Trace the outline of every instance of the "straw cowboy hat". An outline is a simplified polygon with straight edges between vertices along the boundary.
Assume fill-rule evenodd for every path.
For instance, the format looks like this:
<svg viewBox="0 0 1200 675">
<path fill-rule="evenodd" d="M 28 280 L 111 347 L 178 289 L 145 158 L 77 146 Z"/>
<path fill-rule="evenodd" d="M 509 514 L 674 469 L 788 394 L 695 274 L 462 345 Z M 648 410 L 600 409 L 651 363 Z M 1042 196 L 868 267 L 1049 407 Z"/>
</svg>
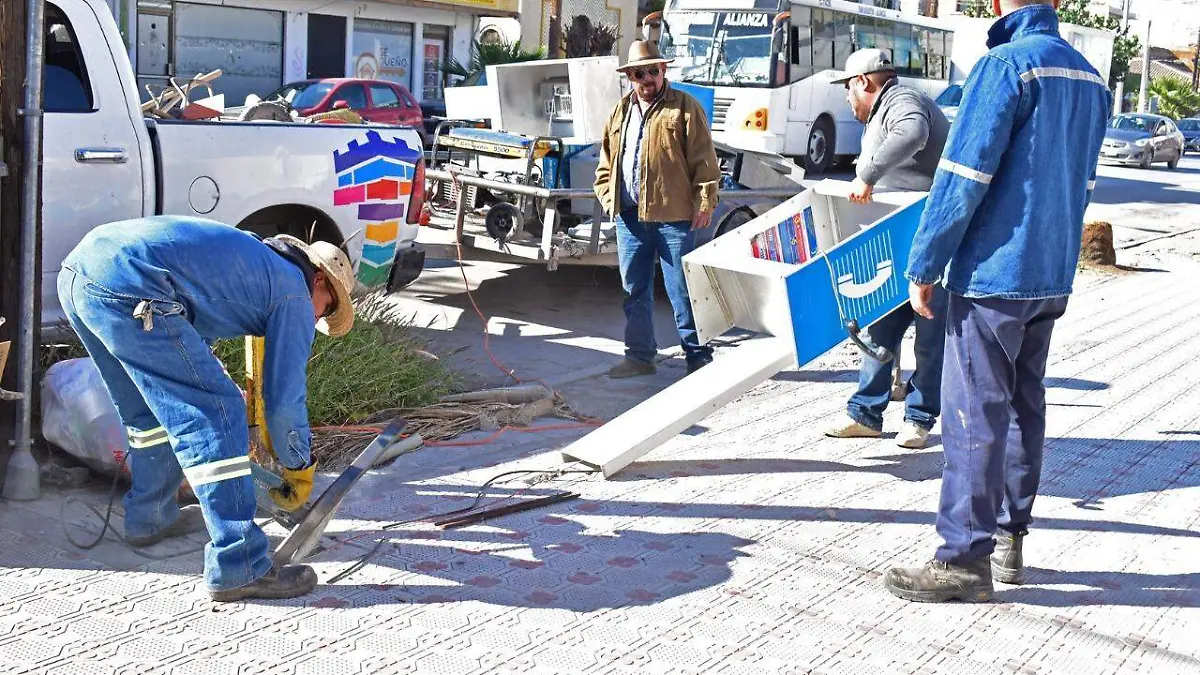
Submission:
<svg viewBox="0 0 1200 675">
<path fill-rule="evenodd" d="M 674 59 L 664 59 L 655 43 L 645 40 L 635 40 L 630 45 L 627 56 L 627 62 L 617 68 L 618 73 L 631 69 L 656 64 L 672 63 Z"/>
<path fill-rule="evenodd" d="M 354 308 L 350 294 L 355 285 L 353 268 L 347 255 L 339 248 L 328 242 L 318 241 L 308 244 L 295 237 L 288 235 L 277 235 L 278 239 L 294 246 L 303 251 L 311 263 L 325 273 L 336 296 L 337 308 L 332 314 L 317 321 L 316 329 L 322 333 L 334 337 L 339 337 L 350 331 L 354 321 Z"/>
</svg>

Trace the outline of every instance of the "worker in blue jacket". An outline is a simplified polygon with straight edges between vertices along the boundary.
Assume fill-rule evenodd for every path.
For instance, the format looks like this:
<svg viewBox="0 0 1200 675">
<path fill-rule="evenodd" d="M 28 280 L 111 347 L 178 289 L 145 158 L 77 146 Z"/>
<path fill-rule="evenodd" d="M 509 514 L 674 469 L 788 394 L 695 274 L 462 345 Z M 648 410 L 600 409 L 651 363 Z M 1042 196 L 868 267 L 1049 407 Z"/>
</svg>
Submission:
<svg viewBox="0 0 1200 675">
<path fill-rule="evenodd" d="M 346 333 L 353 324 L 353 271 L 345 253 L 326 241 L 307 244 L 285 235 L 264 239 L 221 223 L 198 218 L 161 216 L 108 224 L 92 230 L 63 261 L 57 291 L 66 317 L 95 363 L 129 435 L 131 487 L 124 499 L 126 540 L 137 547 L 207 529 L 210 539 L 205 551 L 205 580 L 214 601 L 233 601 L 251 598 L 289 598 L 312 592 L 318 580 L 312 569 L 302 564 L 276 568 L 269 555 L 267 537 L 254 521 L 256 502 L 252 478 L 244 397 L 210 349 L 215 340 L 249 335 L 265 336 L 264 395 L 268 430 L 283 471 L 284 486 L 270 494 L 283 509 L 296 510 L 311 493 L 314 471 L 306 404 L 306 370 L 316 329 L 334 337 Z M 185 476 L 200 505 L 180 509 L 175 495 Z"/>
<path fill-rule="evenodd" d="M 931 319 L 930 299 L 939 281 L 949 291 L 942 397 L 942 440 L 945 462 L 936 527 L 944 542 L 924 568 L 890 569 L 883 580 L 891 593 L 915 601 L 990 600 L 994 581 L 1020 582 L 1023 564 L 1022 547 L 1038 486 L 1045 434 L 1044 378 L 1052 329 L 1066 308 L 1076 271 L 1084 214 L 1094 187 L 1097 161 L 1112 101 L 1106 83 L 1086 59 L 1061 38 L 1055 6 L 1036 0 L 992 0 L 1000 17 L 989 30 L 988 52 L 972 69 L 914 241 L 907 271 L 912 306 L 917 313 Z"/>
</svg>

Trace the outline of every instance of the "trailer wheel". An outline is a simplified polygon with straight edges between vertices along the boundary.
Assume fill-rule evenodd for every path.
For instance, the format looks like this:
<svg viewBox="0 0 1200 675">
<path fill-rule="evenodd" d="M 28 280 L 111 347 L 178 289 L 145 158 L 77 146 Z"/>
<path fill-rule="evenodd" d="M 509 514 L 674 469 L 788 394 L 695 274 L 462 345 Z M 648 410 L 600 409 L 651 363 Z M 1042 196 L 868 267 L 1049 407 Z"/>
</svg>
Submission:
<svg viewBox="0 0 1200 675">
<path fill-rule="evenodd" d="M 719 237 L 743 225 L 758 216 L 749 206 L 739 206 L 728 213 L 722 218 L 717 228 L 714 238 Z"/>
<path fill-rule="evenodd" d="M 804 157 L 804 167 L 808 172 L 816 174 L 823 174 L 828 170 L 834 159 L 835 143 L 835 132 L 833 124 L 828 117 L 822 116 L 815 121 L 810 130 L 806 145 L 806 153 Z"/>
<path fill-rule="evenodd" d="M 504 202 L 497 202 L 489 209 L 485 218 L 485 228 L 488 234 L 495 239 L 502 241 L 510 234 L 523 219 L 523 214 L 515 205 Z"/>
</svg>

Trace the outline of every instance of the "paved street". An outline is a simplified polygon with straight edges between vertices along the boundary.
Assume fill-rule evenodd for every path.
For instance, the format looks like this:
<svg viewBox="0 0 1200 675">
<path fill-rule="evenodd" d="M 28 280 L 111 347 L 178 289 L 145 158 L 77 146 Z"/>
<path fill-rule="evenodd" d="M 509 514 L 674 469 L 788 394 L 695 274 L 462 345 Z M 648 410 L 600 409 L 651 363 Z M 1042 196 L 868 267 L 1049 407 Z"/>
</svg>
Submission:
<svg viewBox="0 0 1200 675">
<path fill-rule="evenodd" d="M 52 492 L 33 504 L 4 503 L 0 526 L 0 673 L 638 673 L 845 673 L 1164 674 L 1200 672 L 1200 573 L 1200 340 L 1200 164 L 1190 157 L 1177 171 L 1104 168 L 1091 216 L 1109 219 L 1125 247 L 1166 231 L 1182 233 L 1119 251 L 1120 270 L 1082 271 L 1070 309 L 1056 331 L 1048 372 L 1048 448 L 1023 587 L 998 585 L 996 602 L 979 605 L 906 604 L 883 591 L 879 577 L 889 566 L 923 564 L 938 543 L 932 525 L 940 478 L 940 447 L 903 451 L 891 442 L 902 412 L 889 408 L 883 440 L 836 441 L 819 432 L 849 396 L 858 359 L 843 347 L 801 370 L 784 371 L 608 481 L 576 473 L 532 485 L 517 477 L 488 491 L 493 498 L 530 497 L 565 488 L 581 494 L 577 500 L 467 528 L 443 530 L 421 521 L 382 526 L 466 507 L 484 480 L 513 469 L 561 467 L 558 451 L 583 432 L 510 433 L 482 446 L 422 449 L 367 477 L 336 519 L 316 566 L 324 584 L 309 598 L 217 606 L 203 592 L 197 541 L 162 543 L 143 556 L 111 540 L 86 553 L 64 541 L 63 519 L 77 538 L 95 530 L 84 505 Z M 683 376 L 682 361 L 666 349 L 658 376 L 635 382 L 613 382 L 599 374 L 621 354 L 620 292 L 614 271 L 470 263 L 467 276 L 488 323 L 494 357 L 523 377 L 547 378 L 582 412 L 610 417 Z M 481 323 L 465 295 L 457 266 L 432 269 L 396 301 L 438 350 L 460 366 L 494 372 L 480 383 L 504 381 L 480 348 Z M 386 538 L 370 565 L 334 585 L 326 582 Z M 108 491 L 98 488 L 69 494 L 102 509 Z M 659 307 L 660 340 L 672 334 L 665 301 Z M 740 348 L 732 339 L 717 354 Z"/>
</svg>

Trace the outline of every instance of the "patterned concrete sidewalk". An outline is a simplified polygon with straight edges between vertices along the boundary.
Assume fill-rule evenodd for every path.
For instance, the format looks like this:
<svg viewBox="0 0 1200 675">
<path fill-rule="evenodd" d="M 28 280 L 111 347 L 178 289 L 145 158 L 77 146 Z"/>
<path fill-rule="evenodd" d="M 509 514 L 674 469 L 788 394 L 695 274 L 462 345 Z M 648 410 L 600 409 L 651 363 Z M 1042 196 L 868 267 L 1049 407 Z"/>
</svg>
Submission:
<svg viewBox="0 0 1200 675">
<path fill-rule="evenodd" d="M 998 587 L 997 601 L 981 605 L 919 605 L 894 599 L 879 584 L 887 566 L 923 563 L 938 543 L 932 525 L 940 478 L 941 450 L 903 451 L 887 440 L 833 441 L 819 431 L 850 394 L 855 358 L 843 349 L 805 370 L 784 372 L 609 481 L 571 474 L 543 483 L 501 482 L 489 495 L 528 497 L 569 486 L 581 499 L 469 528 L 445 530 L 414 522 L 381 532 L 382 525 L 465 507 L 481 483 L 504 470 L 559 466 L 557 452 L 576 432 L 523 435 L 499 452 L 484 448 L 422 450 L 367 478 L 330 529 L 337 534 L 315 560 L 324 582 L 387 537 L 370 566 L 301 600 L 232 605 L 210 603 L 200 583 L 198 542 L 163 543 L 150 552 L 168 559 L 149 560 L 112 541 L 83 553 L 62 538 L 60 493 L 30 504 L 6 503 L 0 516 L 0 673 L 300 673 L 591 673 L 648 675 L 662 673 L 1001 673 L 1005 674 L 1200 673 L 1200 366 L 1200 264 L 1175 258 L 1169 270 L 1086 277 L 1056 335 L 1048 376 L 1049 442 L 1035 529 L 1027 541 L 1028 583 Z M 68 522 L 82 522 L 86 510 L 76 502 L 64 508 Z M 74 495 L 102 507 L 107 494 L 84 491 Z M 891 409 L 887 429 L 899 426 L 901 410 Z M 605 387 L 599 378 L 578 386 Z"/>
</svg>

